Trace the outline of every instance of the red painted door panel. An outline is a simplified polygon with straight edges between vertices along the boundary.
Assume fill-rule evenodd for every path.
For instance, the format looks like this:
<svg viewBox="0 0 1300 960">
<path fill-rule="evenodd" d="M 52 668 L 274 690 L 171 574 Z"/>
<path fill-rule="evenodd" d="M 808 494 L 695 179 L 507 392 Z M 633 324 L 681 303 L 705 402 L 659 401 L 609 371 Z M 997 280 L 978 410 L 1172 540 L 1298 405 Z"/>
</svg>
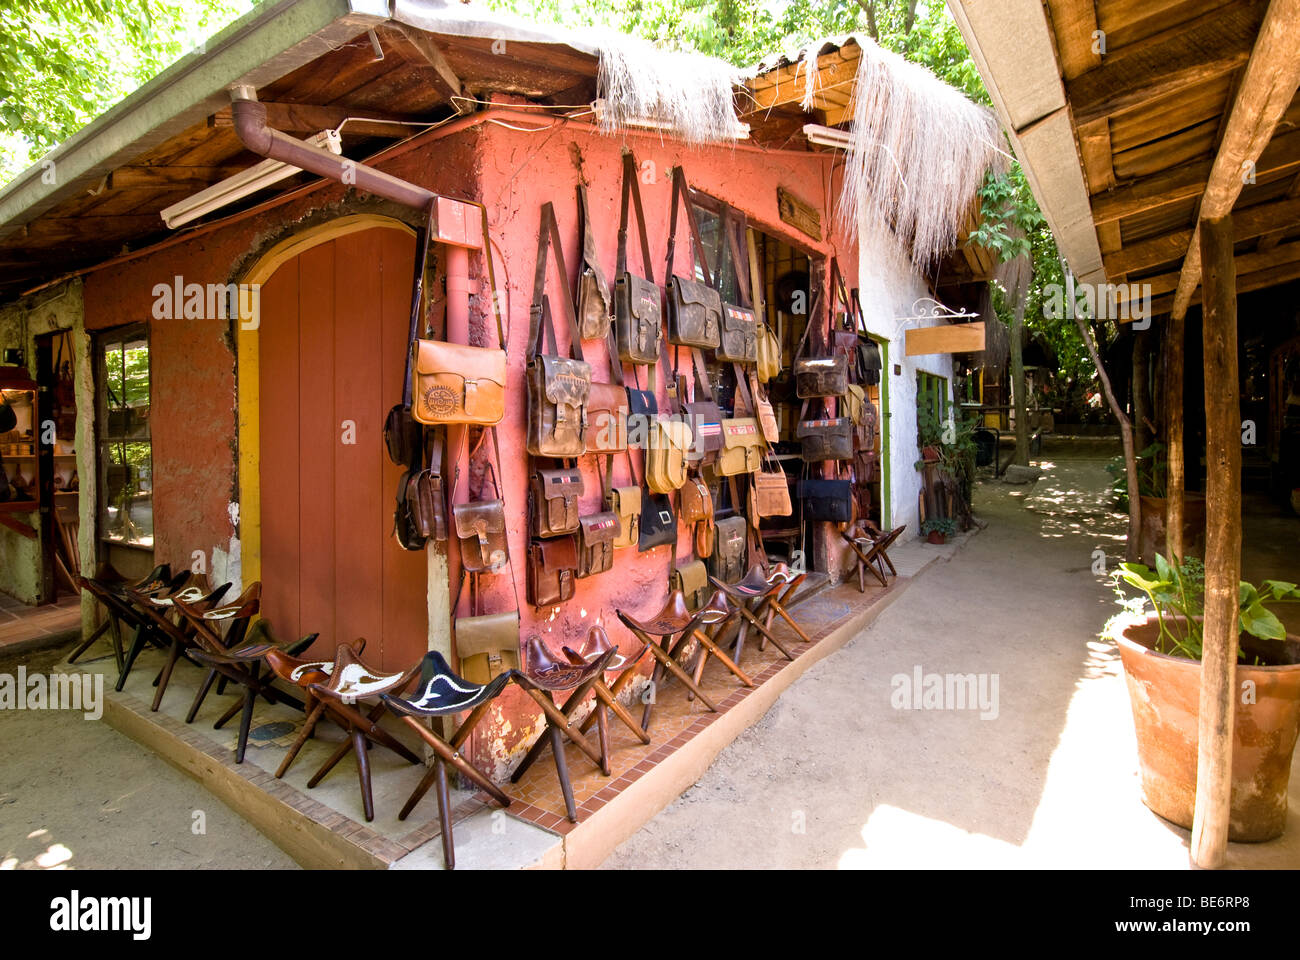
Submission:
<svg viewBox="0 0 1300 960">
<path fill-rule="evenodd" d="M 401 397 L 414 243 L 408 234 L 377 227 L 317 245 L 282 265 L 262 287 L 259 361 L 260 391 L 261 562 L 264 612 L 281 638 L 319 631 L 322 641 L 313 652 L 363 637 L 368 640 L 367 659 L 388 669 L 405 669 L 427 649 L 426 554 L 401 550 L 392 535 L 392 510 L 400 469 L 387 461 L 382 436 L 383 416 Z"/>
</svg>

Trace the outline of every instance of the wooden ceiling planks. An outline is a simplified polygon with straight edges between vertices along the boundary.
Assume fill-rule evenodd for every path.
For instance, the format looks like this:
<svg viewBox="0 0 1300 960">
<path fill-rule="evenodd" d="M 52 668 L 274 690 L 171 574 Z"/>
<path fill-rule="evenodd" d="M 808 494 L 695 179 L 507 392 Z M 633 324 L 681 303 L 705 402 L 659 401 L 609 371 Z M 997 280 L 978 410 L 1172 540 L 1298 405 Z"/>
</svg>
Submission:
<svg viewBox="0 0 1300 960">
<path fill-rule="evenodd" d="M 1168 313 L 1193 233 L 1196 214 L 1227 126 L 1227 117 L 1259 34 L 1268 4 L 1263 0 L 1046 0 L 1061 74 L 1065 85 L 1106 272 L 1111 279 L 1151 281 L 1161 309 Z M 1256 164 L 1253 178 L 1235 199 L 1234 218 L 1239 246 L 1239 270 L 1253 288 L 1297 270 L 1297 248 L 1287 241 L 1300 234 L 1300 103 L 1292 103 Z M 1092 63 L 1094 29 L 1104 34 L 1105 52 Z"/>
</svg>

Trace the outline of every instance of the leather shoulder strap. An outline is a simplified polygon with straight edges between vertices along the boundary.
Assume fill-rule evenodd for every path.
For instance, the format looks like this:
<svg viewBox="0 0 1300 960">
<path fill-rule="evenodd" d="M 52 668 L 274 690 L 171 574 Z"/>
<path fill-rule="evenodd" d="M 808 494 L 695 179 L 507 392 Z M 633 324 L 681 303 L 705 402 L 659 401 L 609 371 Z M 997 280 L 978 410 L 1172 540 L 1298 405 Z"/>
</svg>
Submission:
<svg viewBox="0 0 1300 960">
<path fill-rule="evenodd" d="M 538 242 L 538 249 L 534 275 L 533 298 L 530 308 L 530 324 L 528 350 L 528 361 L 534 359 L 542 349 L 541 339 L 544 332 L 553 355 L 558 355 L 554 328 L 550 318 L 549 300 L 545 293 L 549 251 L 554 251 L 560 287 L 560 301 L 569 330 L 570 340 L 569 355 L 578 360 L 584 359 L 577 322 L 573 295 L 552 203 L 547 202 L 542 208 Z"/>
<path fill-rule="evenodd" d="M 674 168 L 665 282 L 669 281 L 673 274 L 677 228 L 677 217 L 679 205 L 684 206 L 693 246 L 707 285 L 711 287 L 715 285 L 700 236 L 697 218 L 689 201 L 689 189 L 683 167 L 679 166 Z"/>
<path fill-rule="evenodd" d="M 424 217 L 416 233 L 416 256 L 412 290 L 407 350 L 406 355 L 408 359 L 405 370 L 403 388 L 403 407 L 410 409 L 413 398 L 413 364 L 410 360 L 415 342 L 419 337 L 419 323 L 422 313 L 423 284 L 429 249 L 430 223 L 433 213 L 431 208 L 424 211 Z"/>
<path fill-rule="evenodd" d="M 629 199 L 633 207 L 637 221 L 639 242 L 641 247 L 642 265 L 646 279 L 653 283 L 654 277 L 643 207 L 640 191 L 637 167 L 633 153 L 627 149 L 623 154 L 623 171 L 616 273 L 621 274 L 627 271 L 627 235 L 629 216 Z"/>
</svg>

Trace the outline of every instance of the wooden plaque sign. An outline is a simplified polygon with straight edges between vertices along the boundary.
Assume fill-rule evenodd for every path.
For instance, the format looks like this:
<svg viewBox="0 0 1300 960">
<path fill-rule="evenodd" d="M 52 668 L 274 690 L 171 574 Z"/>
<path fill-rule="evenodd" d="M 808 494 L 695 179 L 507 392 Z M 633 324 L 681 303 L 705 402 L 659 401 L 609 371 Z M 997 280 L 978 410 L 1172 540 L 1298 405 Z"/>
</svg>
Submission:
<svg viewBox="0 0 1300 960">
<path fill-rule="evenodd" d="M 782 221 L 793 226 L 808 236 L 820 241 L 822 237 L 819 213 L 815 207 L 799 199 L 783 187 L 777 186 L 779 215 Z"/>
<path fill-rule="evenodd" d="M 977 352 L 985 349 L 985 326 L 983 321 L 978 322 L 907 329 L 905 333 L 906 351 L 907 356 L 930 354 L 947 354 Z"/>
</svg>

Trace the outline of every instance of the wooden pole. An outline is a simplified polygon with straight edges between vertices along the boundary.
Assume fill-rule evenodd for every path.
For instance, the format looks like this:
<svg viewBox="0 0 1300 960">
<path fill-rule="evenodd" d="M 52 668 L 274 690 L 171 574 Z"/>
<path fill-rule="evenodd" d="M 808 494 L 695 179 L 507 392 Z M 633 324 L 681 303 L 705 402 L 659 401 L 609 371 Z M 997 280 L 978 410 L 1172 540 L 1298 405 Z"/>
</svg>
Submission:
<svg viewBox="0 0 1300 960">
<path fill-rule="evenodd" d="M 1201 222 L 1207 472 L 1207 529 L 1205 562 L 1204 635 L 1199 706 L 1199 732 L 1196 800 L 1190 852 L 1195 866 L 1214 869 L 1224 865 L 1229 831 L 1241 555 L 1241 459 L 1235 280 L 1231 216 Z"/>
<path fill-rule="evenodd" d="M 1027 408 L 1026 381 L 1022 350 L 1023 317 L 1025 309 L 1025 301 L 1022 296 L 1014 309 L 1010 335 L 1010 370 L 1013 407 L 1015 419 L 1015 449 L 1014 464 L 1029 466 L 1029 432 Z"/>
<path fill-rule="evenodd" d="M 1166 552 L 1178 562 L 1184 558 L 1183 532 L 1184 528 L 1185 461 L 1184 446 L 1184 379 L 1185 357 L 1185 316 L 1178 314 L 1170 317 L 1166 326 L 1166 364 L 1164 385 L 1167 465 L 1166 486 Z"/>
<path fill-rule="evenodd" d="M 1148 424 L 1152 419 L 1149 398 L 1149 338 L 1146 330 L 1134 333 L 1133 340 L 1131 376 L 1131 392 L 1134 428 L 1135 446 L 1139 452 L 1146 449 L 1151 444 L 1151 431 Z"/>
<path fill-rule="evenodd" d="M 1126 543 L 1126 561 L 1137 561 L 1140 547 L 1141 519 L 1141 506 L 1132 423 L 1117 401 L 1108 375 L 1100 357 L 1097 346 L 1085 320 L 1082 316 L 1076 315 L 1076 325 L 1097 371 L 1108 404 L 1120 427 L 1126 474 L 1126 483 L 1129 499 L 1129 519 Z"/>
</svg>

